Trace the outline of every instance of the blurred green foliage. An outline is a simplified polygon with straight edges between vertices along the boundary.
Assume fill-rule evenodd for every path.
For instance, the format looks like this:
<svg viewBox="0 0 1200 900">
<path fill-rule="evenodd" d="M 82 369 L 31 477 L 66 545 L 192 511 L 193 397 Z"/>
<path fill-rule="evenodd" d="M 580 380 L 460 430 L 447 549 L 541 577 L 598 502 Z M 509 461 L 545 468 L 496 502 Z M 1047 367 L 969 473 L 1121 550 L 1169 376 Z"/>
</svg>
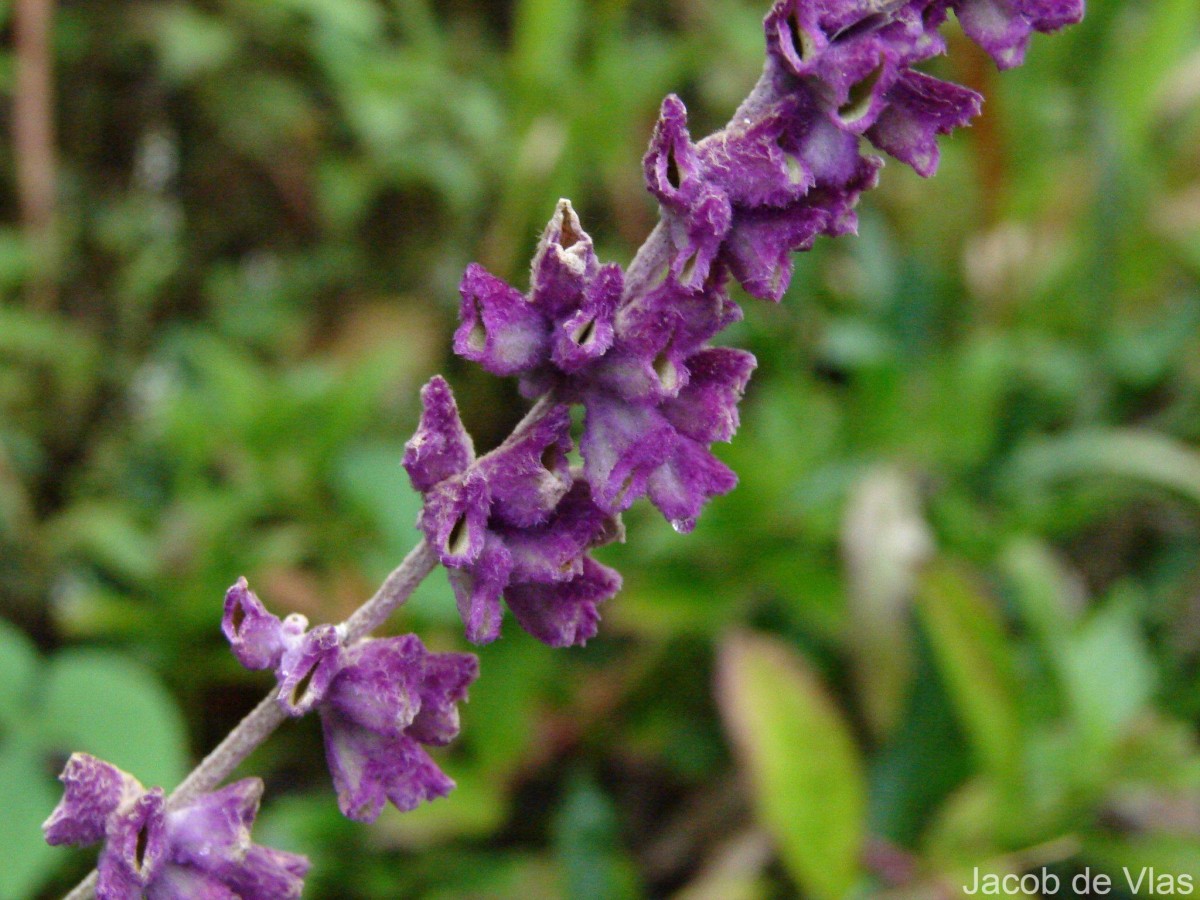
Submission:
<svg viewBox="0 0 1200 900">
<path fill-rule="evenodd" d="M 627 580 L 587 649 L 551 652 L 513 629 L 486 649 L 459 743 L 438 757 L 460 784 L 450 799 L 363 828 L 338 818 L 313 722 L 288 726 L 244 767 L 269 781 L 259 840 L 312 855 L 311 897 L 951 897 L 976 865 L 990 871 L 1110 872 L 1121 889 L 1123 866 L 1200 874 L 1200 164 L 1200 8 L 1194 0 L 1092 1 L 1084 25 L 1033 44 L 1026 67 L 1000 76 L 959 36 L 933 70 L 983 91 L 987 112 L 974 128 L 945 141 L 942 171 L 928 182 L 893 164 L 862 205 L 861 236 L 821 244 L 805 258 L 782 306 L 751 305 L 730 339 L 760 357 L 737 438 L 723 453 L 742 481 L 683 538 L 645 507 L 627 514 L 629 543 L 603 553 Z M 10 142 L 0 153 L 0 524 L 0 802 L 10 829 L 48 813 L 64 752 L 95 747 L 151 783 L 173 781 L 259 699 L 267 684 L 234 664 L 216 629 L 223 589 L 244 573 L 272 608 L 337 621 L 363 600 L 416 540 L 416 501 L 397 462 L 415 422 L 415 388 L 435 370 L 448 373 L 479 445 L 495 444 L 523 412 L 512 388 L 449 357 L 459 272 L 473 258 L 520 282 L 537 232 L 559 196 L 571 196 L 607 258 L 626 262 L 655 219 L 638 167 L 661 95 L 679 92 L 699 134 L 719 126 L 759 73 L 764 0 L 91 0 L 59 3 L 54 33 L 59 162 L 53 254 L 22 230 Z M 87 869 L 90 854 L 44 850 L 25 826 L 0 849 L 0 898 L 57 896 Z M 463 647 L 445 577 L 437 573 L 392 623 L 441 648 Z M 11 101 L 16 61 L 10 42 L 0 53 L 0 91 Z"/>
</svg>

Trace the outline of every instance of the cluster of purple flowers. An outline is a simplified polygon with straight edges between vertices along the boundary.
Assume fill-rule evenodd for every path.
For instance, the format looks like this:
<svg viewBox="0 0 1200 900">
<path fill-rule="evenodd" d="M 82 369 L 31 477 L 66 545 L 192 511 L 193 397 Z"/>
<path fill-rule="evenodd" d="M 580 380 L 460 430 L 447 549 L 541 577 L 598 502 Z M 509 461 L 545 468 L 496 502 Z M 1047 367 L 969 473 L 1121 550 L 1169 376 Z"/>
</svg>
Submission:
<svg viewBox="0 0 1200 900">
<path fill-rule="evenodd" d="M 938 28 L 954 9 L 966 30 L 1004 67 L 1020 63 L 1031 32 L 1052 30 L 1081 18 L 1081 0 L 779 0 L 765 19 L 768 53 L 764 76 L 727 128 L 696 144 L 689 135 L 684 104 L 674 95 L 665 99 L 644 165 L 647 187 L 661 204 L 662 221 L 626 274 L 616 264 L 601 264 L 569 201 L 561 200 L 534 254 L 529 291 L 524 293 L 474 264 L 463 275 L 455 352 L 499 376 L 517 376 L 522 394 L 544 402 L 509 442 L 477 462 L 446 382 L 436 379 L 424 389 L 425 416 L 404 460 L 414 485 L 426 498 L 420 525 L 450 575 L 470 640 L 488 642 L 499 634 L 502 596 L 525 629 L 553 646 L 583 642 L 596 631 L 596 605 L 619 588 L 618 576 L 588 558 L 586 551 L 621 534 L 614 517 L 645 495 L 679 531 L 691 531 L 704 504 L 736 485 L 736 475 L 710 452 L 713 442 L 730 440 L 738 424 L 738 404 L 756 362 L 751 354 L 708 343 L 742 314 L 726 290 L 731 276 L 752 296 L 779 301 L 790 284 L 793 251 L 808 249 L 819 234 L 838 235 L 855 230 L 858 196 L 875 185 L 882 160 L 861 152 L 862 137 L 928 177 L 938 165 L 937 137 L 965 124 L 979 112 L 981 98 L 972 90 L 922 74 L 913 67 L 947 50 Z M 581 470 L 570 470 L 565 455 L 577 445 L 570 430 L 569 405 L 582 405 Z"/>
<path fill-rule="evenodd" d="M 168 810 L 161 788 L 146 790 L 134 778 L 108 763 L 78 752 L 70 758 L 60 778 L 65 787 L 64 796 L 42 828 L 51 845 L 73 844 L 84 847 L 105 840 L 98 864 L 97 896 L 102 900 L 280 900 L 299 897 L 308 865 L 306 858 L 251 843 L 250 833 L 264 787 L 260 778 L 247 778 Z"/>
<path fill-rule="evenodd" d="M 436 376 L 422 391 L 423 415 L 402 462 L 425 503 L 418 524 L 450 578 L 469 640 L 481 644 L 498 638 L 505 604 L 525 630 L 552 647 L 582 644 L 597 632 L 599 604 L 619 591 L 620 575 L 588 556 L 592 549 L 624 537 L 619 514 L 645 495 L 680 532 L 690 531 L 707 501 L 734 488 L 737 476 L 710 452 L 713 442 L 730 440 L 738 425 L 738 405 L 756 363 L 750 353 L 709 343 L 743 313 L 727 292 L 732 277 L 752 296 L 778 302 L 791 282 L 791 252 L 808 249 L 817 236 L 853 232 L 860 193 L 875 185 L 882 160 L 860 152 L 863 139 L 929 177 L 939 164 L 937 137 L 971 121 L 982 103 L 975 91 L 925 75 L 913 67 L 947 50 L 938 29 L 953 10 L 963 29 L 1004 69 L 1021 63 L 1032 32 L 1055 30 L 1082 18 L 1083 0 L 778 0 L 765 19 L 768 55 L 762 79 L 723 131 L 693 143 L 682 101 L 666 97 L 644 164 L 646 183 L 661 205 L 661 222 L 627 270 L 600 261 L 570 202 L 561 200 L 535 251 L 529 291 L 523 293 L 474 264 L 463 275 L 455 352 L 499 376 L 516 376 L 523 395 L 540 402 L 501 447 L 477 458 L 447 382 Z M 275 670 L 278 705 L 291 717 L 317 710 L 341 811 L 350 818 L 372 821 L 388 800 L 404 811 L 448 792 L 453 785 L 422 747 L 447 744 L 459 730 L 457 706 L 479 669 L 472 655 L 429 652 L 415 635 L 346 643 L 339 628 L 270 615 L 242 579 L 227 594 L 222 628 L 239 660 L 248 668 Z M 109 764 L 77 753 L 62 776 L 67 793 L 44 827 L 51 844 L 105 841 L 97 888 L 101 898 L 283 898 L 298 896 L 307 861 L 249 842 L 262 784 L 251 778 L 169 810 L 159 789 L 149 791 Z M 571 407 L 584 410 L 577 435 Z M 577 447 L 583 465 L 568 462 Z"/>
<path fill-rule="evenodd" d="M 277 701 L 283 711 L 295 718 L 317 709 L 322 725 L 326 755 L 342 813 L 353 820 L 374 821 L 387 800 L 405 812 L 425 801 L 448 794 L 454 785 L 428 755 L 421 745 L 446 746 L 459 732 L 458 702 L 466 698 L 467 688 L 478 676 L 478 661 L 472 654 L 429 653 L 416 635 L 369 639 L 345 647 L 336 626 L 320 625 L 308 630 L 304 617 L 294 614 L 282 621 L 268 611 L 242 578 L 227 592 L 222 627 L 239 662 L 251 669 L 274 669 L 278 686 Z"/>
<path fill-rule="evenodd" d="M 553 404 L 511 436 L 501 447 L 476 461 L 471 440 L 462 425 L 449 386 L 438 376 L 421 391 L 424 410 L 419 429 L 407 445 L 403 462 L 415 486 L 426 495 L 419 526 L 448 569 L 469 640 L 491 642 L 500 634 L 501 595 L 524 629 L 553 647 L 582 643 L 595 634 L 598 621 L 597 605 L 618 591 L 621 581 L 617 573 L 586 556 L 587 550 L 623 536 L 618 521 L 597 504 L 585 481 L 575 479 L 568 464 L 570 416 L 566 404 Z"/>
</svg>

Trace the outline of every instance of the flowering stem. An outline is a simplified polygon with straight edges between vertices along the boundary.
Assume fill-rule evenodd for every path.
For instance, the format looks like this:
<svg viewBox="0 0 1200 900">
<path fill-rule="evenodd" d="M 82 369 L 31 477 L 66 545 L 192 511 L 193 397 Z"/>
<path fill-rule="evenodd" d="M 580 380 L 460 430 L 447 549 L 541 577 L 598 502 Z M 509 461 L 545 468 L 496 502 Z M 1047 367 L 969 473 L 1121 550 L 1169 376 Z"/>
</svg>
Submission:
<svg viewBox="0 0 1200 900">
<path fill-rule="evenodd" d="M 400 606 L 404 603 L 422 581 L 433 571 L 438 561 L 436 553 L 425 540 L 412 549 L 401 565 L 387 577 L 374 596 L 355 611 L 339 628 L 343 635 L 343 643 L 349 645 L 377 628 Z"/>
<path fill-rule="evenodd" d="M 167 799 L 168 808 L 176 807 L 218 786 L 288 718 L 277 702 L 277 689 L 273 689 L 180 784 Z M 437 563 L 436 553 L 422 540 L 385 580 L 377 592 L 339 627 L 347 644 L 361 638 L 381 624 L 406 601 Z M 63 900 L 86 900 L 94 896 L 97 874 L 94 870 L 66 896 Z"/>
<path fill-rule="evenodd" d="M 278 689 L 274 689 L 248 714 L 242 719 L 226 737 L 180 784 L 167 799 L 167 808 L 174 808 L 217 787 L 288 718 L 277 701 Z M 338 626 L 343 644 L 349 645 L 364 637 L 384 623 L 412 594 L 438 564 L 437 553 L 423 539 L 388 576 L 374 595 Z M 533 406 L 513 430 L 514 435 L 547 413 L 554 405 L 553 395 L 547 394 Z M 90 900 L 94 895 L 98 874 L 94 870 L 63 899 L 65 900 Z"/>
</svg>

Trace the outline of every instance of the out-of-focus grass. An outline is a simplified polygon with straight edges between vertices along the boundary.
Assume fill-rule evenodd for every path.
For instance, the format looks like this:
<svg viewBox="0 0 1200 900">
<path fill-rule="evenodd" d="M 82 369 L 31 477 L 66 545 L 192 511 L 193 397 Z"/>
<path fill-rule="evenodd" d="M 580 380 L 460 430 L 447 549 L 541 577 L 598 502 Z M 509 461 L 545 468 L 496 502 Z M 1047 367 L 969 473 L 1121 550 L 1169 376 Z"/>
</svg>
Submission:
<svg viewBox="0 0 1200 900">
<path fill-rule="evenodd" d="M 627 514 L 629 543 L 603 553 L 627 578 L 595 641 L 584 650 L 549 651 L 512 628 L 483 657 L 459 744 L 438 757 L 461 785 L 452 798 L 365 829 L 338 819 L 312 722 L 285 729 L 246 766 L 269 780 L 260 838 L 314 857 L 309 897 L 613 896 L 944 896 L 971 871 L 1109 872 L 1122 887 L 1122 865 L 1200 877 L 1200 604 L 1200 88 L 1200 9 L 1193 0 L 1093 1 L 1084 25 L 1033 44 L 1026 67 L 1000 76 L 964 39 L 931 68 L 988 95 L 984 119 L 944 143 L 942 171 L 929 182 L 892 163 L 861 207 L 862 233 L 808 253 L 782 306 L 754 305 L 729 339 L 760 357 L 736 441 L 722 452 L 742 481 L 683 538 L 644 507 Z M 0 669 L 14 702 L 0 698 L 0 792 L 36 829 L 63 753 L 93 738 L 34 726 L 49 702 L 33 672 L 70 666 L 76 643 L 169 688 L 189 731 L 168 753 L 203 754 L 267 687 L 231 660 L 216 628 L 223 588 L 244 573 L 274 609 L 341 619 L 414 543 L 417 502 L 397 465 L 420 383 L 436 370 L 449 375 L 480 445 L 495 443 L 522 412 L 513 390 L 448 355 L 460 269 L 475 258 L 520 282 L 535 236 L 558 196 L 571 196 L 607 257 L 626 263 L 655 218 L 638 166 L 661 95 L 680 92 L 700 133 L 719 125 L 758 74 L 764 2 L 289 0 L 135 3 L 62 3 L 54 30 L 60 141 L 57 302 L 49 311 L 24 300 L 40 259 L 18 229 L 12 155 L 0 150 L 5 225 L 0 234 L 0 600 L 7 620 Z M 89 858 L 12 842 L 0 848 L 0 897 L 55 896 L 86 868 Z M 445 648 L 463 646 L 445 579 L 437 573 L 393 623 Z M 0 90 L 11 96 L 14 58 L 0 53 Z"/>
</svg>

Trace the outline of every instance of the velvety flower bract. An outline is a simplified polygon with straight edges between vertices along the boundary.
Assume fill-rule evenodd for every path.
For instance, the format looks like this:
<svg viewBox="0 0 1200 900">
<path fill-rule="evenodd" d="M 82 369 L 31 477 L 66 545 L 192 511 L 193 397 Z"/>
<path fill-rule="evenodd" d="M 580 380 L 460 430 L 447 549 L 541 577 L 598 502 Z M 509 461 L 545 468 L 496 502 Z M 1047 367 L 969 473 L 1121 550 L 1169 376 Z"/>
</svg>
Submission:
<svg viewBox="0 0 1200 900">
<path fill-rule="evenodd" d="M 145 790 L 133 777 L 90 755 L 78 753 L 71 756 L 60 778 L 66 788 L 63 798 L 42 827 L 48 843 L 86 846 L 104 840 L 98 864 L 97 897 L 102 900 L 284 900 L 299 897 L 309 862 L 304 857 L 252 844 L 250 834 L 264 787 L 259 778 L 244 779 L 168 810 L 162 789 Z"/>
<path fill-rule="evenodd" d="M 282 620 L 269 613 L 242 577 L 226 593 L 222 629 L 240 663 L 248 669 L 275 669 L 281 683 L 277 700 L 288 716 L 304 715 L 320 700 L 339 666 L 340 641 L 332 625 L 323 625 L 308 631 L 307 618 L 295 613 Z"/>
<path fill-rule="evenodd" d="M 567 404 L 555 404 L 514 432 L 502 446 L 477 460 L 464 456 L 459 459 L 460 469 L 424 491 L 425 501 L 418 523 L 447 570 L 468 639 L 481 644 L 499 637 L 505 600 L 515 596 L 532 597 L 529 585 L 558 585 L 583 577 L 588 550 L 623 536 L 618 522 L 596 502 L 588 482 L 577 478 L 569 466 L 571 418 Z M 605 579 L 592 578 L 586 590 L 581 584 L 574 594 L 589 606 L 583 613 L 573 604 L 551 603 L 540 617 L 526 615 L 527 601 L 518 622 L 559 620 L 555 626 L 539 627 L 534 636 L 552 635 L 557 643 L 568 637 L 581 644 L 595 633 L 596 607 L 619 589 L 619 576 L 594 562 L 588 572 L 606 571 Z M 424 411 L 412 444 L 440 445 L 463 429 L 451 396 L 441 379 L 435 379 L 422 392 Z M 424 469 L 415 468 L 414 487 L 419 484 Z M 405 465 L 417 465 L 412 454 L 406 454 Z M 603 266 L 593 271 L 602 279 Z M 585 284 L 578 296 L 588 294 Z"/>
<path fill-rule="evenodd" d="M 445 745 L 457 735 L 459 728 L 457 703 L 466 699 L 467 688 L 478 676 L 478 661 L 471 654 L 429 653 L 415 635 L 362 641 L 346 652 L 346 663 L 337 675 L 320 710 L 327 759 L 343 814 L 359 821 L 373 821 L 388 800 L 403 812 L 448 793 L 455 784 L 433 762 L 421 745 Z"/>
<path fill-rule="evenodd" d="M 958 0 L 947 5 L 954 9 L 965 33 L 988 53 L 1002 70 L 1022 64 L 1032 32 L 1052 32 L 1081 20 L 1084 12 L 1084 0 Z"/>
<path fill-rule="evenodd" d="M 454 785 L 421 747 L 446 744 L 459 733 L 457 703 L 466 699 L 468 685 L 478 676 L 478 660 L 470 654 L 430 653 L 415 635 L 360 641 L 346 647 L 336 626 L 321 625 L 300 633 L 272 639 L 282 645 L 273 662 L 278 689 L 277 702 L 289 716 L 299 716 L 316 709 L 322 722 L 327 760 L 343 815 L 362 821 L 374 820 L 388 799 L 404 811 L 449 792 Z M 265 610 L 241 578 L 232 590 L 234 612 L 247 603 L 262 634 L 280 634 L 285 625 Z M 419 474 L 444 464 L 434 457 L 459 453 L 455 446 L 433 437 L 424 447 L 431 452 L 411 457 Z M 232 646 L 246 634 L 235 627 L 228 599 L 225 619 Z M 434 420 L 444 409 L 439 406 L 439 387 L 425 392 Z M 249 652 L 258 646 L 242 644 L 243 654 L 258 663 L 266 652 Z M 441 419 L 448 434 L 454 434 L 456 415 Z M 239 613 L 239 624 L 252 620 L 248 613 Z M 194 814 L 193 822 L 206 821 Z"/>
</svg>

